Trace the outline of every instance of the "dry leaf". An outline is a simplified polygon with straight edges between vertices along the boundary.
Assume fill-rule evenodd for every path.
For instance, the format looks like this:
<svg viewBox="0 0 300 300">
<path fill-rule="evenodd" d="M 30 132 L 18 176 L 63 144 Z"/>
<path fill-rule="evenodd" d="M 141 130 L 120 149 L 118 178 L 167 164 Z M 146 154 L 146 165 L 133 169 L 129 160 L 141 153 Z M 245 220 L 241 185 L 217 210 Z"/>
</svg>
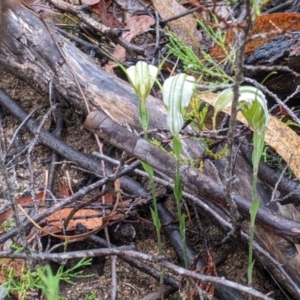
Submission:
<svg viewBox="0 0 300 300">
<path fill-rule="evenodd" d="M 192 14 L 185 16 L 170 22 L 167 24 L 173 34 L 177 36 L 185 45 L 192 47 L 193 51 L 197 54 L 199 53 L 199 47 L 200 41 L 196 34 L 197 23 Z M 183 6 L 179 4 L 174 0 L 152 0 L 153 5 L 162 18 L 165 19 L 184 13 L 186 10 Z"/>
<path fill-rule="evenodd" d="M 256 37 L 247 42 L 246 47 L 245 54 L 249 55 L 255 50 L 264 44 L 276 37 L 288 31 L 300 29 L 300 13 L 274 13 L 276 14 L 261 15 L 257 18 L 252 29 L 250 34 L 250 38 Z M 233 46 L 236 40 L 236 36 L 233 28 L 230 28 L 226 34 L 226 45 L 229 52 L 229 45 Z M 210 54 L 213 58 L 221 59 L 225 58 L 224 53 L 219 46 L 216 45 L 212 50 Z"/>
<path fill-rule="evenodd" d="M 99 216 L 99 212 L 95 210 L 89 209 L 81 209 L 75 213 L 72 219 L 70 220 L 68 224 L 68 228 L 66 228 L 66 231 L 72 231 L 76 229 L 76 224 L 79 222 L 88 229 L 91 230 L 99 227 L 103 225 L 103 222 L 102 217 Z M 50 216 L 46 218 L 48 224 L 51 226 L 55 227 L 60 228 L 60 232 L 62 230 L 63 226 L 63 224 L 65 220 L 73 209 L 71 208 L 65 208 L 55 213 L 54 213 Z"/>
<path fill-rule="evenodd" d="M 16 278 L 21 276 L 22 272 L 22 268 L 24 268 L 25 262 L 25 260 L 17 259 L 1 258 L 0 261 L 0 285 L 4 284 L 8 280 L 10 269 L 12 269 L 14 270 L 14 274 Z"/>
<path fill-rule="evenodd" d="M 101 0 L 100 2 L 96 4 L 91 6 L 91 10 L 95 13 L 99 15 L 103 24 L 104 25 L 108 27 L 115 28 L 122 28 L 123 26 L 123 25 L 114 15 L 107 12 L 107 8 L 106 4 L 104 0 Z"/>
<path fill-rule="evenodd" d="M 151 17 L 146 15 L 142 15 L 140 16 L 136 16 L 131 18 L 126 21 L 126 29 L 129 29 L 129 31 L 122 34 L 122 36 L 126 41 L 130 42 L 134 37 L 143 33 L 152 25 L 155 24 L 155 20 Z M 113 56 L 117 59 L 122 62 L 125 61 L 126 50 L 121 46 L 117 45 L 113 53 Z"/>
<path fill-rule="evenodd" d="M 59 191 L 57 197 L 60 201 L 61 200 L 68 198 L 70 196 L 68 188 L 67 188 L 63 182 L 59 179 L 58 182 L 58 189 Z"/>
<path fill-rule="evenodd" d="M 265 142 L 275 150 L 288 164 L 295 176 L 300 180 L 300 137 L 290 128 L 276 118 L 271 115 L 269 121 L 266 131 L 265 136 Z M 200 96 L 201 100 L 207 102 L 214 107 L 218 96 L 217 94 L 204 94 Z M 238 114 L 237 119 L 244 124 L 248 124 L 245 119 L 240 112 Z M 230 115 L 230 108 L 223 111 Z"/>
<path fill-rule="evenodd" d="M 33 205 L 32 200 L 32 196 L 27 196 L 29 197 L 21 197 L 17 199 L 16 200 L 16 204 L 24 206 L 29 206 Z M 8 210 L 0 214 L 0 227 L 5 222 L 12 216 L 12 212 L 9 205 L 9 207 Z M 44 192 L 41 192 L 35 195 L 36 202 L 37 201 L 42 200 L 44 195 Z"/>
</svg>

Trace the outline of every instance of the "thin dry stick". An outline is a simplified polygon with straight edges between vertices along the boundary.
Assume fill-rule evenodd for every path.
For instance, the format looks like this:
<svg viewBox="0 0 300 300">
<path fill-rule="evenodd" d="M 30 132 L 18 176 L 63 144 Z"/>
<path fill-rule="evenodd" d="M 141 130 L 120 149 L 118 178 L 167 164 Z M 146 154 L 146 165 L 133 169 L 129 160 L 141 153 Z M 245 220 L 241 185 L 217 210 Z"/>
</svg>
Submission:
<svg viewBox="0 0 300 300">
<path fill-rule="evenodd" d="M 9 175 L 7 167 L 5 164 L 5 156 L 1 154 L 0 159 L 0 175 L 2 172 L 2 174 L 4 178 L 4 182 L 7 188 L 7 195 L 11 209 L 12 210 L 17 230 L 19 233 L 21 244 L 24 249 L 25 253 L 28 263 L 30 269 L 34 268 L 34 260 L 31 254 L 31 250 L 27 241 L 26 234 L 26 233 L 19 216 L 15 198 L 16 193 L 14 187 L 12 180 L 9 177 Z M 4 140 L 4 135 L 1 121 L 0 124 L 0 136 L 1 140 Z"/>
<path fill-rule="evenodd" d="M 233 89 L 234 98 L 233 99 L 231 109 L 231 117 L 229 123 L 229 128 L 227 136 L 228 144 L 228 149 L 226 157 L 227 164 L 225 169 L 226 187 L 225 186 L 226 199 L 230 208 L 231 215 L 233 226 L 233 231 L 229 235 L 233 234 L 237 234 L 240 230 L 240 216 L 238 211 L 237 206 L 232 196 L 232 187 L 234 179 L 233 171 L 234 167 L 234 136 L 237 120 L 237 114 L 238 110 L 237 107 L 239 96 L 239 89 L 243 79 L 243 62 L 246 44 L 246 41 L 250 31 L 252 23 L 251 14 L 251 6 L 249 0 L 247 0 L 246 6 L 247 8 L 247 19 L 246 24 L 241 33 L 238 39 L 238 46 L 236 62 L 236 71 Z"/>
<path fill-rule="evenodd" d="M 56 109 L 57 105 L 53 105 L 47 112 L 43 117 L 43 118 L 38 128 L 34 138 L 30 145 L 28 149 L 27 156 L 27 160 L 30 177 L 30 182 L 31 186 L 30 190 L 32 198 L 32 202 L 33 202 L 35 210 L 35 213 L 38 213 L 39 209 L 39 207 L 36 200 L 35 190 L 34 177 L 34 171 L 32 167 L 31 155 L 34 148 L 38 141 L 40 132 L 43 128 L 45 124 L 49 117 L 55 109 Z M 36 236 L 38 237 L 36 240 L 38 244 L 40 252 L 41 250 L 42 252 L 43 247 L 41 243 L 41 239 L 40 236 Z"/>
</svg>

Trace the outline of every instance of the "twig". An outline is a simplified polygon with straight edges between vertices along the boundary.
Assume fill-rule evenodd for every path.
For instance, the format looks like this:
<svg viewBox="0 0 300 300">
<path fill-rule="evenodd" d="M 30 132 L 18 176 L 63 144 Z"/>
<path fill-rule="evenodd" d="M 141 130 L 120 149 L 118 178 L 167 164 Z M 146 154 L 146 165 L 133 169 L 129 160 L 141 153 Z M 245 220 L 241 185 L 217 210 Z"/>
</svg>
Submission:
<svg viewBox="0 0 300 300">
<path fill-rule="evenodd" d="M 186 277 L 190 277 L 196 280 L 199 280 L 203 282 L 210 282 L 227 286 L 254 296 L 264 300 L 271 300 L 273 299 L 261 293 L 254 289 L 232 281 L 227 280 L 223 277 L 219 278 L 217 277 L 200 274 L 196 272 L 185 269 L 167 261 L 163 258 L 152 255 L 139 252 L 132 250 L 128 250 L 131 248 L 122 246 L 117 248 L 96 249 L 90 250 L 83 250 L 71 252 L 59 253 L 42 253 L 32 252 L 33 259 L 37 259 L 58 262 L 63 262 L 70 259 L 79 258 L 86 258 L 108 256 L 116 255 L 119 256 L 125 256 L 133 258 L 137 258 L 143 260 L 151 262 L 160 263 L 164 267 L 174 272 L 179 275 Z M 25 259 L 27 258 L 26 254 L 22 252 L 14 253 L 11 251 L 2 251 L 0 254 L 0 258 L 6 258 Z"/>
<path fill-rule="evenodd" d="M 52 191 L 54 186 L 55 174 L 56 169 L 57 167 L 58 155 L 56 151 L 52 151 L 50 167 L 49 168 L 49 173 L 47 187 L 47 194 L 46 198 L 50 198 L 49 195 L 49 191 Z M 56 138 L 60 138 L 61 136 L 63 126 L 64 122 L 62 116 L 60 115 L 58 115 L 56 119 L 55 126 L 56 126 L 53 132 L 52 133 Z M 53 201 L 49 200 L 46 200 L 46 207 L 50 207 Z"/>
<path fill-rule="evenodd" d="M 265 182 L 273 187 L 277 184 L 275 183 L 278 182 L 278 189 L 283 196 L 283 198 L 287 201 L 283 201 L 282 204 L 293 203 L 300 203 L 300 184 L 297 182 L 290 179 L 286 177 L 282 177 L 279 181 L 280 174 L 274 170 L 266 164 L 260 161 L 259 170 L 259 177 Z M 240 144 L 240 149 L 244 158 L 245 158 L 250 165 L 252 165 L 252 154 L 251 150 L 252 148 L 249 144 L 245 144 L 245 141 Z M 279 200 L 282 201 L 283 199 Z"/>
<path fill-rule="evenodd" d="M 300 125 L 300 120 L 296 115 L 282 100 L 278 98 L 278 96 L 270 91 L 264 86 L 260 84 L 255 80 L 250 78 L 244 78 L 244 82 L 248 82 L 259 88 L 262 92 L 272 97 L 288 114 L 296 124 Z"/>
<path fill-rule="evenodd" d="M 2 173 L 3 175 L 5 184 L 7 188 L 7 195 L 11 210 L 13 213 L 13 217 L 15 221 L 16 229 L 17 233 L 19 233 L 21 244 L 24 249 L 25 253 L 28 263 L 30 269 L 34 269 L 34 261 L 35 261 L 32 255 L 31 254 L 31 250 L 29 245 L 27 241 L 25 229 L 22 225 L 22 224 L 17 206 L 15 196 L 16 193 L 15 190 L 12 180 L 10 179 L 7 167 L 5 164 L 5 157 L 4 155 L 0 155 L 0 174 Z M 4 140 L 4 136 L 2 124 L 0 121 L 0 136 L 1 140 Z"/>
<path fill-rule="evenodd" d="M 82 10 L 88 8 L 88 6 L 79 7 L 60 0 L 47 0 L 58 8 L 71 13 L 75 13 L 79 19 L 85 23 L 98 32 L 102 34 L 112 38 L 116 42 L 126 49 L 130 53 L 134 52 L 140 54 L 144 54 L 144 49 L 140 47 L 126 41 L 121 37 L 122 29 L 110 28 L 104 25 L 97 22 Z"/>
<path fill-rule="evenodd" d="M 236 128 L 238 107 L 239 91 L 240 86 L 243 80 L 243 64 L 244 56 L 246 45 L 246 41 L 250 31 L 252 23 L 251 16 L 250 5 L 249 0 L 245 3 L 247 3 L 247 17 L 246 24 L 243 28 L 238 40 L 237 52 L 236 63 L 236 69 L 235 78 L 233 86 L 233 99 L 231 107 L 231 117 L 229 123 L 229 128 L 227 136 L 228 140 L 228 149 L 227 153 L 226 158 L 227 163 L 225 171 L 226 184 L 225 188 L 226 198 L 228 204 L 230 208 L 231 215 L 233 226 L 233 232 L 230 232 L 229 235 L 233 234 L 237 235 L 240 230 L 241 221 L 237 206 L 233 198 L 232 193 L 232 187 L 234 179 L 233 171 L 234 163 L 233 165 L 234 157 L 234 133 Z"/>
<path fill-rule="evenodd" d="M 137 259 L 125 256 L 124 257 L 120 257 L 123 261 L 127 262 L 129 265 L 133 266 L 144 273 L 145 273 L 156 279 L 158 282 L 160 279 L 160 271 L 144 263 Z M 103 239 L 95 235 L 92 235 L 86 240 L 102 247 L 108 247 L 107 242 Z M 168 285 L 172 287 L 178 288 L 178 284 L 177 280 L 170 276 L 166 274 L 164 274 L 164 284 Z M 111 245 L 114 249 L 117 246 Z"/>
</svg>

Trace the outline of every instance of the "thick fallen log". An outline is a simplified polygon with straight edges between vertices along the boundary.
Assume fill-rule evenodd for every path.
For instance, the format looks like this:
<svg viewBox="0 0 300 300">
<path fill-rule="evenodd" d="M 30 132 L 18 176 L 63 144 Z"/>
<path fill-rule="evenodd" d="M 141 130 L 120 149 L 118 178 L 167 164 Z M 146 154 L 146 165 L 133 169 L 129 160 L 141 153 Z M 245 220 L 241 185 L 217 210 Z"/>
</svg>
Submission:
<svg viewBox="0 0 300 300">
<path fill-rule="evenodd" d="M 50 81 L 52 82 L 56 95 L 61 101 L 66 102 L 80 110 L 86 111 L 85 105 L 77 87 L 73 76 L 70 70 L 48 31 L 41 20 L 31 13 L 21 8 L 17 8 L 12 11 L 6 12 L 7 16 L 1 39 L 0 62 L 4 67 L 30 85 L 36 90 L 42 93 L 48 93 Z M 68 62 L 72 67 L 83 90 L 88 101 L 91 110 L 96 109 L 101 109 L 105 111 L 116 121 L 122 124 L 126 123 L 133 128 L 140 130 L 139 121 L 136 107 L 138 102 L 133 90 L 123 81 L 109 74 L 103 70 L 90 58 L 80 51 L 70 42 L 59 34 L 51 24 L 48 25 L 55 39 L 61 48 Z M 160 100 L 153 97 L 149 97 L 148 102 L 152 127 L 161 126 L 166 127 L 165 116 L 165 112 Z"/>
<path fill-rule="evenodd" d="M 79 110 L 86 112 L 86 108 L 78 90 L 73 75 L 49 33 L 42 22 L 30 12 L 17 7 L 13 12 L 7 11 L 7 23 L 3 30 L 0 48 L 0 64 L 11 72 L 30 84 L 34 89 L 43 94 L 48 94 L 50 82 L 52 83 L 56 96 L 61 101 L 75 107 Z M 81 87 L 87 98 L 90 110 L 97 110 L 104 111 L 106 115 L 119 124 L 125 124 L 133 129 L 141 130 L 138 118 L 138 101 L 131 87 L 121 80 L 105 72 L 91 59 L 77 49 L 73 44 L 63 37 L 50 25 L 50 30 L 63 51 L 65 56 L 75 73 Z M 287 273 L 299 284 L 298 271 L 300 263 L 296 246 L 290 242 L 298 243 L 300 234 L 299 227 L 295 221 L 298 216 L 293 216 L 294 221 L 284 221 L 288 228 L 284 228 L 289 244 L 276 233 L 284 229 L 278 223 L 276 229 L 268 227 L 268 231 L 263 227 L 257 229 L 257 240 L 262 246 L 284 266 Z M 239 156 L 235 170 L 239 182 L 233 187 L 237 201 L 241 196 L 250 200 L 251 188 L 251 170 Z M 149 96 L 148 101 L 151 122 L 149 128 L 159 128 L 166 127 L 166 115 L 165 110 L 160 100 Z M 295 297 L 300 297 L 299 289 L 292 284 L 277 276 L 276 266 L 272 269 L 268 267 L 269 271 L 274 272 L 274 277 L 282 283 Z M 197 144 L 191 143 L 186 145 L 185 153 L 191 157 L 200 157 L 204 150 Z M 205 186 L 205 181 L 199 180 L 194 189 L 211 201 L 211 191 L 203 193 Z M 227 208 L 222 192 L 222 187 L 213 184 L 214 192 L 219 194 L 220 198 L 218 205 Z M 267 187 L 260 185 L 259 194 L 262 200 L 268 200 L 270 193 Z M 266 213 L 271 218 L 279 220 L 277 215 L 267 210 L 261 210 L 259 214 L 264 219 L 262 214 Z M 219 172 L 223 173 L 224 161 L 218 161 Z M 247 217 L 249 204 L 240 211 Z M 207 174 L 211 174 L 207 168 Z M 210 181 L 214 180 L 211 175 Z"/>
</svg>

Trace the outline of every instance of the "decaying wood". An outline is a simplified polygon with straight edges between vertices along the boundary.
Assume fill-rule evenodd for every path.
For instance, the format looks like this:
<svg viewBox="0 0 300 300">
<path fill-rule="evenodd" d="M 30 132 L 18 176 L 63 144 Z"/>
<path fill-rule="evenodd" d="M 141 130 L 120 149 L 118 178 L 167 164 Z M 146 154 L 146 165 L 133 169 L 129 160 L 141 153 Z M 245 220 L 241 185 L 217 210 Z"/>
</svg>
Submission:
<svg viewBox="0 0 300 300">
<path fill-rule="evenodd" d="M 48 94 L 50 82 L 51 83 L 59 100 L 73 106 L 82 111 L 87 111 L 74 80 L 73 76 L 47 30 L 41 21 L 31 13 L 20 8 L 16 8 L 13 12 L 7 11 L 7 23 L 3 31 L 0 49 L 0 63 L 7 69 L 32 86 L 38 92 Z M 131 87 L 121 80 L 105 72 L 88 57 L 79 51 L 72 43 L 65 39 L 56 32 L 54 27 L 50 25 L 50 29 L 76 74 L 79 82 L 87 98 L 91 110 L 97 110 L 105 112 L 105 118 L 109 117 L 117 123 L 129 125 L 132 129 L 141 130 L 138 115 L 138 101 Z M 300 265 L 297 248 L 294 244 L 289 244 L 285 241 L 296 243 L 300 243 L 300 225 L 297 221 L 298 217 L 294 209 L 294 219 L 290 220 L 284 219 L 266 209 L 261 209 L 258 215 L 257 232 L 257 241 L 283 265 L 286 271 L 295 282 L 291 282 L 280 277 L 278 269 L 271 263 L 267 266 L 276 279 L 296 297 L 300 297 L 299 287 L 300 283 L 298 272 Z M 187 167 L 183 170 L 183 177 L 185 185 L 225 209 L 227 208 L 222 187 L 215 183 L 213 175 L 200 174 L 191 168 Z M 235 170 L 239 182 L 234 185 L 235 196 L 241 213 L 244 217 L 248 218 L 249 201 L 251 192 L 251 179 L 252 173 L 250 169 L 246 167 L 246 163 L 239 157 Z M 149 96 L 148 103 L 151 123 L 149 128 L 159 128 L 166 127 L 166 112 L 160 100 Z M 191 143 L 188 148 L 190 157 L 199 157 L 203 151 L 198 144 L 194 147 Z M 263 200 L 271 194 L 267 187 L 260 185 L 259 194 Z M 156 160 L 152 162 L 155 167 L 172 166 L 164 161 Z M 218 168 L 221 174 L 224 166 L 224 161 L 218 161 Z M 173 177 L 174 169 L 169 171 L 166 167 L 163 171 Z M 207 168 L 205 174 L 213 174 Z M 90 126 L 95 131 L 98 125 Z M 122 139 L 124 144 L 131 141 Z M 140 149 L 147 152 L 148 144 L 146 149 Z M 266 220 L 273 221 L 269 224 Z"/>
<path fill-rule="evenodd" d="M 71 72 L 44 25 L 39 19 L 29 12 L 21 8 L 17 8 L 13 11 L 7 12 L 7 23 L 3 31 L 0 50 L 0 63 L 11 72 L 23 80 L 27 82 L 35 89 L 43 93 L 48 93 L 50 81 L 52 83 L 56 94 L 61 101 L 67 102 L 79 109 L 85 111 L 85 107 Z M 116 121 L 122 123 L 126 123 L 133 128 L 140 130 L 137 109 L 138 100 L 135 95 L 133 89 L 127 84 L 121 80 L 105 72 L 91 59 L 80 51 L 70 42 L 55 31 L 54 27 L 49 26 L 52 30 L 54 36 L 75 72 L 90 105 L 90 109 L 101 109 L 105 111 Z M 151 113 L 150 117 L 153 127 L 160 126 L 166 127 L 165 115 L 165 111 L 159 100 L 153 97 L 149 97 L 149 106 Z"/>
<path fill-rule="evenodd" d="M 150 143 L 136 135 L 130 132 L 123 127 L 112 120 L 104 113 L 100 111 L 92 111 L 87 118 L 84 127 L 95 133 L 100 137 L 108 141 L 113 145 L 124 150 L 131 155 L 145 162 L 157 170 L 167 175 L 172 178 L 175 178 L 176 161 L 174 157 L 166 153 L 161 151 Z M 225 195 L 222 187 L 212 178 L 200 172 L 196 169 L 187 165 L 181 165 L 180 169 L 181 179 L 184 186 L 190 192 L 194 192 L 217 205 L 226 209 L 227 205 Z M 270 214 L 268 209 L 262 207 L 258 213 L 256 221 L 258 225 L 264 226 L 265 228 L 275 232 L 280 236 L 294 243 L 300 243 L 300 223 L 280 217 L 279 215 L 274 215 Z M 234 197 L 240 213 L 245 219 L 249 219 L 250 202 L 246 199 L 236 194 Z"/>
<path fill-rule="evenodd" d="M 284 262 L 286 266 L 292 274 L 290 278 L 283 277 L 281 272 L 277 268 L 281 264 L 275 265 L 269 261 L 267 257 L 260 257 L 260 261 L 263 261 L 265 265 L 272 266 L 272 275 L 278 279 L 290 291 L 296 295 L 300 295 L 300 289 L 297 287 L 300 283 L 297 273 L 299 260 L 297 250 L 291 242 L 296 243 L 300 243 L 300 223 L 290 220 L 284 218 L 263 207 L 261 207 L 257 215 L 256 222 L 257 229 L 256 234 L 257 238 L 260 242 L 280 263 Z M 173 178 L 175 177 L 176 160 L 173 157 L 163 152 L 148 142 L 127 130 L 109 118 L 104 112 L 98 111 L 94 111 L 89 114 L 84 125 L 86 128 L 95 133 L 115 146 L 122 149 L 132 155 L 145 162 L 157 170 Z M 198 171 L 192 167 L 186 165 L 182 165 L 180 171 L 182 183 L 189 192 L 194 192 L 215 204 L 219 207 L 226 209 L 227 204 L 223 188 L 216 183 L 214 179 Z M 234 199 L 237 204 L 239 212 L 245 219 L 249 220 L 250 201 L 238 195 L 234 195 Z M 250 223 L 244 222 L 243 227 L 246 231 Z M 277 249 L 273 249 L 276 244 Z"/>
</svg>

